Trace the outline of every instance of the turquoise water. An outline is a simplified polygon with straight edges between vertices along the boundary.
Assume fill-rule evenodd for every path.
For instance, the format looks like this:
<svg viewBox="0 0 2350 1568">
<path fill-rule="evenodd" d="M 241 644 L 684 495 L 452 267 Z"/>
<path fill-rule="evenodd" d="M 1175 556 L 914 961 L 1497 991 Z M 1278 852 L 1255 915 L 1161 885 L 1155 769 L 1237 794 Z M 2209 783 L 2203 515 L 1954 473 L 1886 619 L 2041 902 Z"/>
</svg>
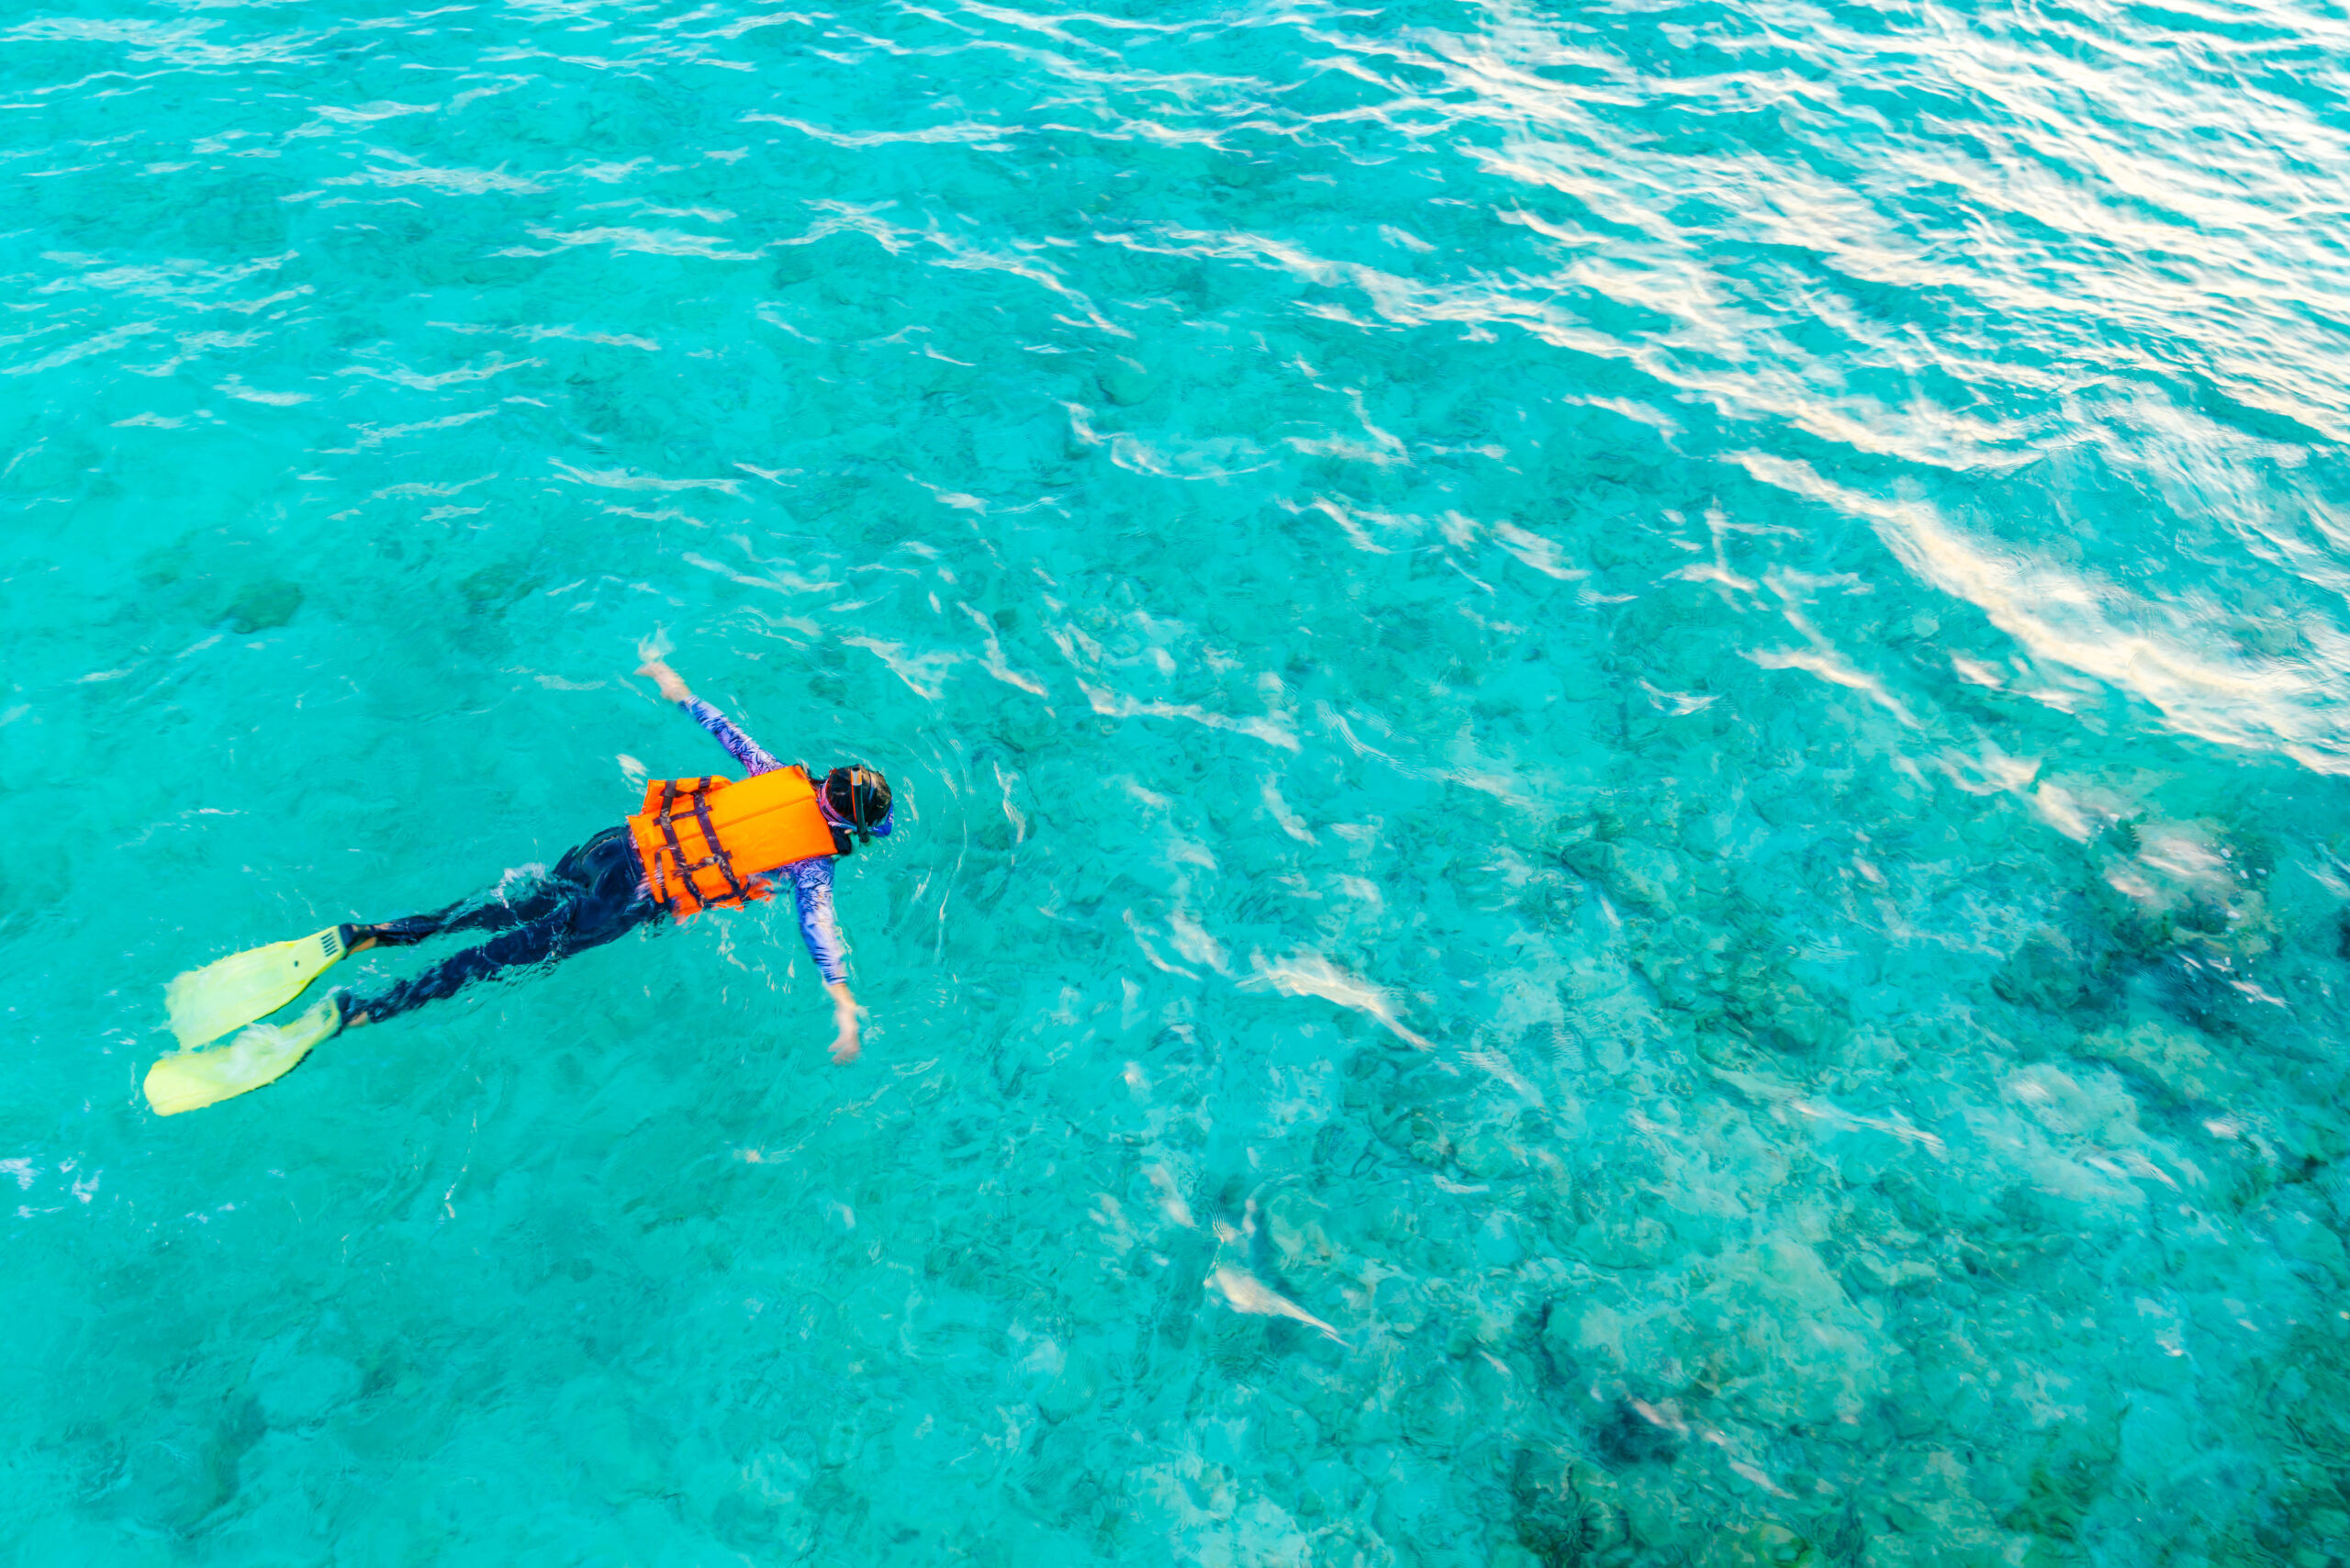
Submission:
<svg viewBox="0 0 2350 1568">
<path fill-rule="evenodd" d="M 0 951 L 6 1014 L 0 1536 L 17 1564 L 2330 1564 L 2350 1557 L 2343 900 L 2350 890 L 2350 372 L 2344 23 L 2337 7 L 1784 5 L 1024 9 L 1017 0 L 799 11 L 732 0 L 420 6 L 34 0 L 0 25 L 0 500 L 6 507 Z M 554 858 L 632 807 L 643 779 L 724 763 L 632 669 L 644 637 L 785 756 L 874 759 L 898 781 L 902 831 L 841 879 L 868 1040 L 845 1070 L 788 910 L 697 920 L 336 1041 L 264 1092 L 166 1122 L 140 1098 L 171 974 L 247 945 L 437 904 Z"/>
</svg>

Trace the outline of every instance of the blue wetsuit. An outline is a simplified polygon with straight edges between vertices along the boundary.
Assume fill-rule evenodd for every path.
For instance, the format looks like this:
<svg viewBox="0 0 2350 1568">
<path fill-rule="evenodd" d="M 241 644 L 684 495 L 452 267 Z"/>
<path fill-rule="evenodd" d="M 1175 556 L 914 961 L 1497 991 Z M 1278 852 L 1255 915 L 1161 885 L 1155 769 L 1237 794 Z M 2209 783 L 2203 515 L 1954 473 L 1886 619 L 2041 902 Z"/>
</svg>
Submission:
<svg viewBox="0 0 2350 1568">
<path fill-rule="evenodd" d="M 347 1012 L 383 1020 L 510 969 L 547 962 L 602 945 L 669 913 L 666 905 L 654 899 L 625 824 L 607 830 L 563 856 L 551 871 L 521 887 L 462 901 L 441 911 L 355 929 L 351 938 L 371 935 L 383 946 L 408 946 L 442 934 L 476 930 L 498 933 L 489 941 L 464 950 L 375 996 L 351 1001 Z M 769 876 L 770 882 L 789 877 L 794 890 L 802 937 L 826 984 L 845 980 L 847 950 L 834 913 L 832 857 L 819 857 L 787 865 Z M 698 700 L 681 706 L 718 740 L 749 774 L 759 774 L 781 766 L 716 709 Z"/>
</svg>

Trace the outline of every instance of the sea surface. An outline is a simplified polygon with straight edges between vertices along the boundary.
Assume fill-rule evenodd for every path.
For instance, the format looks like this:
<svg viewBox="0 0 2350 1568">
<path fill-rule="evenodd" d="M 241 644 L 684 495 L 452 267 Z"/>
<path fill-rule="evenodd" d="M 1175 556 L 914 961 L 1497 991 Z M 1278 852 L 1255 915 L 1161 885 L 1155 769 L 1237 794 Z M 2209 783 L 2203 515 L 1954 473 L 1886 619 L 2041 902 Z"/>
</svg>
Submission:
<svg viewBox="0 0 2350 1568">
<path fill-rule="evenodd" d="M 0 1562 L 27 1568 L 885 1564 L 1707 1568 L 2320 1568 L 2350 1561 L 2350 1118 L 2344 1102 L 2350 831 L 2350 21 L 2338 5 L 1702 3 L 758 4 L 752 0 L 19 0 L 0 21 Z M 786 903 L 656 930 L 332 1041 L 266 1091 L 165 1121 L 141 1099 L 172 975 L 248 946 L 517 885 L 636 806 L 645 780 L 731 767 L 633 668 L 647 641 L 778 756 L 887 769 L 900 831 L 840 868 L 866 1054 L 834 1068 L 828 1008 Z M 347 960 L 336 984 L 408 975 L 449 946 Z"/>
</svg>

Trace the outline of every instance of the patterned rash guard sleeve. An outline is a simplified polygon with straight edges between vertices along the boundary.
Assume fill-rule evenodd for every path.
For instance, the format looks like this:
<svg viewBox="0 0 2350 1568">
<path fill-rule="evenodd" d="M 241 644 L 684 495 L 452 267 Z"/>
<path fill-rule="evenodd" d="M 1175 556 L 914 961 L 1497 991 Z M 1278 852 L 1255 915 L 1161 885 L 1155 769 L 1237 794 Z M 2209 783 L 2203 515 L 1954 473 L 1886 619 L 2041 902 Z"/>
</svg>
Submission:
<svg viewBox="0 0 2350 1568">
<path fill-rule="evenodd" d="M 833 899 L 833 864 L 831 858 L 820 857 L 796 862 L 782 869 L 790 876 L 794 886 L 801 935 L 825 984 L 842 983 L 847 979 L 846 958 L 848 948 L 836 922 Z"/>
<path fill-rule="evenodd" d="M 830 857 L 819 857 L 793 863 L 770 875 L 771 881 L 788 876 L 793 885 L 801 935 L 825 984 L 845 981 L 848 946 L 838 927 L 833 902 L 833 867 Z M 773 770 L 782 766 L 711 703 L 696 699 L 680 706 L 720 743 L 750 776 Z"/>
<path fill-rule="evenodd" d="M 749 774 L 755 775 L 777 769 L 782 765 L 744 733 L 722 712 L 710 702 L 697 699 L 679 705 L 699 723 L 715 738 Z"/>
</svg>

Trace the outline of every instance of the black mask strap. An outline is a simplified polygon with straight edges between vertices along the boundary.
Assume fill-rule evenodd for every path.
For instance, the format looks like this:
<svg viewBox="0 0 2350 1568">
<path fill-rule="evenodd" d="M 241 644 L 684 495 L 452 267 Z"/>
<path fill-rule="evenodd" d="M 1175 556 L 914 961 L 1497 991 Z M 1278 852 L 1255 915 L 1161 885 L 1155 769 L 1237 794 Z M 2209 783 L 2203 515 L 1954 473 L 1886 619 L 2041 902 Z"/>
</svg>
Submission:
<svg viewBox="0 0 2350 1568">
<path fill-rule="evenodd" d="M 858 781 L 859 767 L 841 769 L 847 795 L 847 815 L 850 827 L 858 842 L 869 844 L 871 834 L 864 814 L 870 800 L 862 790 Z"/>
</svg>

